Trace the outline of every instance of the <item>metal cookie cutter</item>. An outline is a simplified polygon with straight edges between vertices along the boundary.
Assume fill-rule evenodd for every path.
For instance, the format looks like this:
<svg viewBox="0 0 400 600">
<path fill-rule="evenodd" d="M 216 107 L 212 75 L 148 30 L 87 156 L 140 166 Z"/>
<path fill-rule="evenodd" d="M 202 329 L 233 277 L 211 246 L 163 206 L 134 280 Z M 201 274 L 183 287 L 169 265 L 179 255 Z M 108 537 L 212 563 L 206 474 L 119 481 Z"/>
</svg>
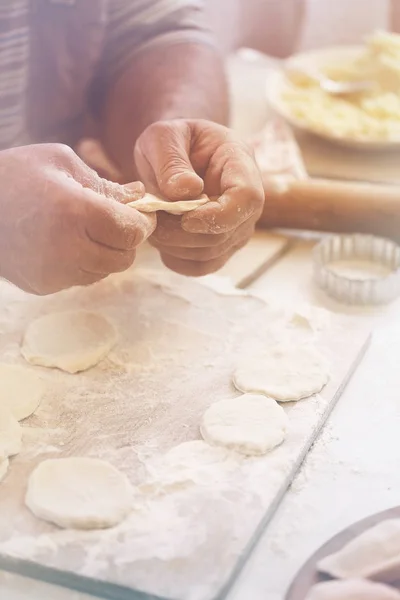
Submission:
<svg viewBox="0 0 400 600">
<path fill-rule="evenodd" d="M 356 234 L 352 235 L 335 235 L 327 237 L 316 246 L 313 251 L 314 267 L 314 278 L 317 284 L 329 295 L 337 300 L 347 304 L 360 305 L 372 305 L 388 303 L 400 295 L 400 246 L 391 240 L 370 235 Z"/>
</svg>

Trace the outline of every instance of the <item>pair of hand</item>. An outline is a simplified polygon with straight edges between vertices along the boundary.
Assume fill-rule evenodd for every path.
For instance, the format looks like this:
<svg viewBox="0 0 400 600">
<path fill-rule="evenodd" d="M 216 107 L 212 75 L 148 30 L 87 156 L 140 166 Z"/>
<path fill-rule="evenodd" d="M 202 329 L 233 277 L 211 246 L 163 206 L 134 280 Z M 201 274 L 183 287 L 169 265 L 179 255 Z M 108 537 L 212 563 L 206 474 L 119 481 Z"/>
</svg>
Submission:
<svg viewBox="0 0 400 600">
<path fill-rule="evenodd" d="M 140 136 L 135 149 L 135 161 L 141 182 L 124 186 L 102 179 L 82 161 L 69 147 L 57 144 L 28 146 L 0 152 L 0 275 L 28 292 L 39 294 L 48 294 L 76 285 L 87 285 L 106 277 L 111 273 L 124 271 L 134 262 L 136 247 L 149 237 L 152 244 L 158 248 L 165 264 L 175 271 L 189 275 L 204 275 L 221 267 L 235 251 L 247 242 L 262 211 L 264 195 L 260 176 L 249 150 L 229 129 L 206 121 L 177 121 L 154 123 Z M 218 199 L 180 218 L 161 213 L 156 216 L 142 214 L 124 204 L 142 197 L 145 185 L 146 189 L 173 201 L 198 197 L 203 192 Z"/>
</svg>

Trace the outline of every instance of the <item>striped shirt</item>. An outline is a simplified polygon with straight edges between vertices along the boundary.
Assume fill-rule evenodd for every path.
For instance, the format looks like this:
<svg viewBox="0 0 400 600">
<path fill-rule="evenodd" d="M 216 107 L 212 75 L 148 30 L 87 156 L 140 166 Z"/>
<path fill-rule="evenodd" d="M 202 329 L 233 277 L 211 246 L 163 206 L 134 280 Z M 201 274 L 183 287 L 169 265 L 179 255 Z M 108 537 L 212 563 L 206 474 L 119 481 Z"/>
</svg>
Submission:
<svg viewBox="0 0 400 600">
<path fill-rule="evenodd" d="M 55 141 L 73 143 L 81 134 L 91 88 L 96 80 L 107 86 L 122 71 L 135 55 L 153 46 L 190 41 L 212 43 L 209 33 L 202 22 L 204 3 L 200 0 L 0 0 L 0 149 L 42 141 Z"/>
</svg>

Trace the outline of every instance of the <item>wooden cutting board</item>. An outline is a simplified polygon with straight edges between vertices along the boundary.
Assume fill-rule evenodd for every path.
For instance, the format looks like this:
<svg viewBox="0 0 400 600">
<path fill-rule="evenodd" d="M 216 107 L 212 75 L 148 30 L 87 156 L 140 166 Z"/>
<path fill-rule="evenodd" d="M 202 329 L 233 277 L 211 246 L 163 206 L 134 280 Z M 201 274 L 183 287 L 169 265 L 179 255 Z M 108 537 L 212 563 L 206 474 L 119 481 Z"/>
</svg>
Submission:
<svg viewBox="0 0 400 600">
<path fill-rule="evenodd" d="M 38 368 L 47 385 L 47 393 L 37 413 L 24 424 L 24 451 L 12 460 L 9 474 L 0 486 L 0 569 L 17 571 L 33 577 L 106 598 L 148 598 L 152 595 L 177 600 L 208 600 L 225 595 L 278 506 L 309 449 L 363 355 L 370 335 L 349 317 L 312 312 L 309 317 L 266 304 L 262 299 L 238 292 L 218 293 L 196 282 L 171 273 L 134 270 L 87 288 L 71 290 L 46 298 L 30 297 L 1 281 L 0 287 L 0 361 L 24 364 L 18 348 L 26 326 L 39 314 L 77 308 L 100 311 L 114 322 L 121 338 L 109 358 L 90 371 L 76 375 Z M 205 469 L 195 484 L 161 493 L 138 492 L 137 504 L 130 518 L 115 529 L 95 532 L 62 531 L 33 517 L 23 504 L 27 479 L 35 465 L 46 458 L 76 455 L 102 457 L 126 473 L 135 486 L 147 481 L 150 466 L 179 443 L 200 438 L 199 423 L 204 410 L 216 400 L 237 396 L 231 382 L 233 369 L 243 356 L 257 355 L 267 344 L 285 341 L 291 345 L 315 342 L 331 363 L 331 380 L 319 396 L 284 406 L 290 421 L 285 443 L 265 457 L 238 460 L 230 470 L 217 466 L 217 476 Z"/>
</svg>

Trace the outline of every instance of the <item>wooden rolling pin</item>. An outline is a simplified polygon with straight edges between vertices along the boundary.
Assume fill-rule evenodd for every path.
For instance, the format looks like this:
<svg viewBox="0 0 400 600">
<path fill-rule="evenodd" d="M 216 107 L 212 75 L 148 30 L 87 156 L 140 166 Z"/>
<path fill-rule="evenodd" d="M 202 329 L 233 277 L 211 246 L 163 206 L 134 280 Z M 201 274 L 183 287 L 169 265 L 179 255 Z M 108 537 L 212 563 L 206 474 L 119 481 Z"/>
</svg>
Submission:
<svg viewBox="0 0 400 600">
<path fill-rule="evenodd" d="M 267 177 L 264 182 L 266 193 L 266 204 L 259 224 L 264 227 L 315 230 L 331 232 L 350 232 L 369 233 L 400 241 L 400 186 L 394 186 L 319 179 L 306 179 L 287 181 L 286 189 L 272 184 Z"/>
</svg>

